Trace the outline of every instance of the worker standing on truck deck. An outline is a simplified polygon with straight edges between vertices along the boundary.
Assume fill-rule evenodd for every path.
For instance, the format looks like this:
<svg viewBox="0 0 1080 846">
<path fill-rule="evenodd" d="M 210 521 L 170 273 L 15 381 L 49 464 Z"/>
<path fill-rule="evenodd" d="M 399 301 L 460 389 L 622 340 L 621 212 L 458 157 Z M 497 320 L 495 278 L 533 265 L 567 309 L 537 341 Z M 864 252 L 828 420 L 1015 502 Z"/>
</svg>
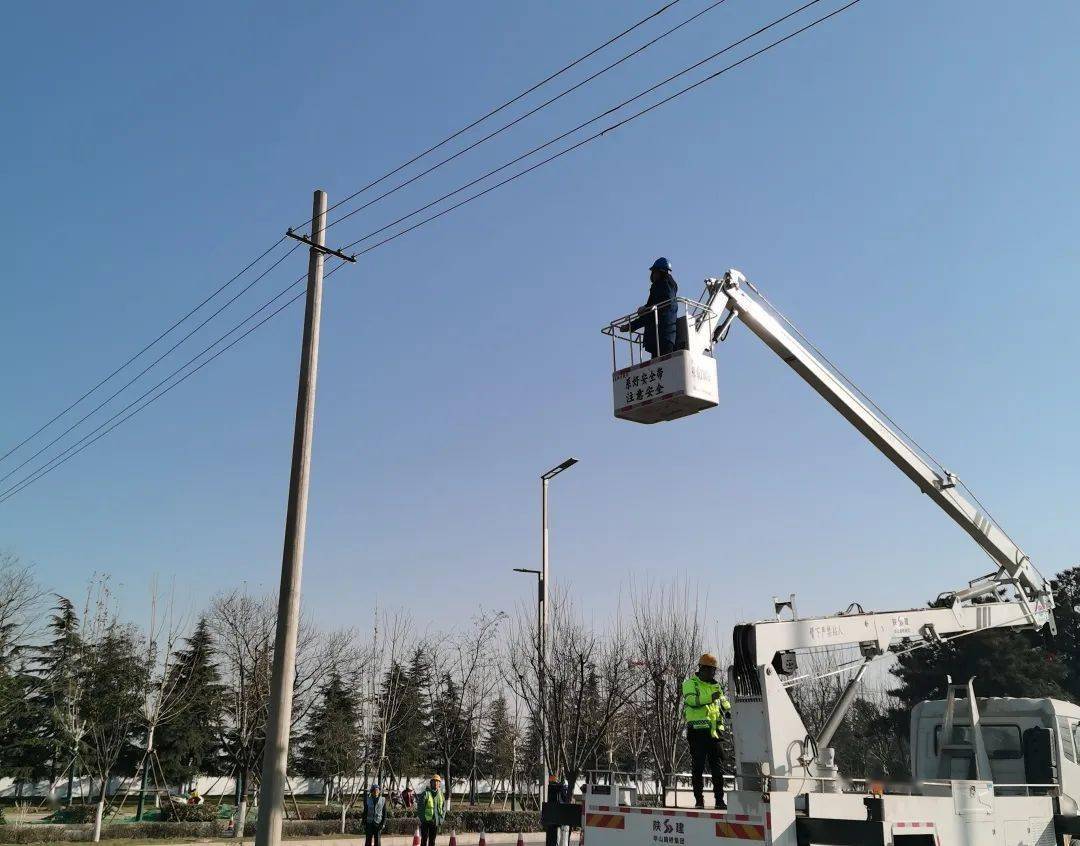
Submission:
<svg viewBox="0 0 1080 846">
<path fill-rule="evenodd" d="M 730 705 L 721 685 L 716 679 L 718 660 L 713 654 L 705 653 L 699 659 L 698 671 L 683 682 L 684 714 L 687 725 L 687 736 L 692 762 L 692 785 L 697 808 L 704 808 L 704 771 L 707 763 L 712 777 L 716 808 L 726 808 L 723 789 L 723 774 L 721 762 L 720 732 L 724 730 L 723 712 L 730 712 Z"/>
<path fill-rule="evenodd" d="M 653 357 L 662 356 L 674 351 L 676 338 L 677 304 L 676 300 L 678 288 L 672 273 L 672 263 L 665 256 L 656 259 L 650 269 L 650 290 L 646 304 L 637 310 L 638 316 L 627 325 L 630 331 L 642 330 L 643 334 L 643 347 Z"/>
<path fill-rule="evenodd" d="M 428 786 L 419 796 L 417 802 L 421 833 L 421 846 L 435 846 L 437 834 L 445 816 L 445 801 L 441 788 L 442 778 L 438 775 L 433 775 Z"/>
</svg>

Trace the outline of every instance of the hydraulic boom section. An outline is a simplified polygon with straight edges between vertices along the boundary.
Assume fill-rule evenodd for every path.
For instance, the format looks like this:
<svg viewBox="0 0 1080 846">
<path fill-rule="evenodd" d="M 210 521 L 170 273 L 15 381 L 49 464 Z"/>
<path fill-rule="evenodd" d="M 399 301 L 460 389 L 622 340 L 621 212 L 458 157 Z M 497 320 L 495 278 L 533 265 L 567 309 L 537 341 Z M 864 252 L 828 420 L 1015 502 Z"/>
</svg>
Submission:
<svg viewBox="0 0 1080 846">
<path fill-rule="evenodd" d="M 722 278 L 706 278 L 702 302 L 708 314 L 725 312 L 719 322 L 707 327 L 700 317 L 690 334 L 700 336 L 710 332 L 706 345 L 709 350 L 726 337 L 733 321 L 738 318 L 926 494 L 994 560 L 998 570 L 971 582 L 966 588 L 940 596 L 938 604 L 945 606 L 978 602 L 1009 601 L 1018 603 L 1030 628 L 1054 627 L 1051 584 L 1039 574 L 1024 551 L 964 492 L 956 476 L 934 464 L 850 383 L 804 340 L 799 337 L 798 331 L 767 305 L 760 293 L 738 270 L 729 270 Z"/>
</svg>

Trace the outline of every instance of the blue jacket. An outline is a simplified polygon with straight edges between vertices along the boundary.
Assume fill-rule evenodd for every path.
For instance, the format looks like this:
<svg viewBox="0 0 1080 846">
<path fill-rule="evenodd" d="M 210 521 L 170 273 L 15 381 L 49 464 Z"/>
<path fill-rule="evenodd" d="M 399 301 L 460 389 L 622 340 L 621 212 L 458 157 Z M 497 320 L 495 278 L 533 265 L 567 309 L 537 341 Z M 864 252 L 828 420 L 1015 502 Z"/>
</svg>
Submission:
<svg viewBox="0 0 1080 846">
<path fill-rule="evenodd" d="M 648 310 L 632 321 L 631 329 L 643 331 L 643 346 L 652 356 L 663 355 L 674 350 L 676 335 L 677 303 L 673 302 L 678 290 L 677 284 L 670 272 L 657 270 L 651 272 L 651 283 L 649 295 L 645 305 Z M 668 303 L 656 310 L 655 317 L 651 306 Z"/>
</svg>

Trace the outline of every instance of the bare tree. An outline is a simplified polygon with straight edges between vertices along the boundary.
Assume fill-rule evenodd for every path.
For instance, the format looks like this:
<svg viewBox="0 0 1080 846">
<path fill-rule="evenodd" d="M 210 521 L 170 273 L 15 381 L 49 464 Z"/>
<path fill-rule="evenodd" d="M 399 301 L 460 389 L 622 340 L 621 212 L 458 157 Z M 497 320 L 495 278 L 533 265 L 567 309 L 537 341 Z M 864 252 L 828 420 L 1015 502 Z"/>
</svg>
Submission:
<svg viewBox="0 0 1080 846">
<path fill-rule="evenodd" d="M 388 763 L 387 748 L 388 737 L 399 727 L 405 714 L 406 677 L 405 668 L 408 647 L 412 637 L 412 620 L 408 612 L 400 610 L 392 614 L 376 608 L 373 617 L 373 634 L 368 662 L 372 736 L 376 779 L 381 782 Z"/>
<path fill-rule="evenodd" d="M 250 777 L 263 750 L 265 726 L 267 711 L 274 630 L 274 607 L 267 598 L 256 598 L 239 589 L 213 599 L 208 619 L 214 636 L 225 690 L 225 709 L 226 722 L 222 742 L 230 760 L 236 783 L 237 814 L 236 833 L 241 837 L 247 815 L 247 798 L 251 788 Z"/>
<path fill-rule="evenodd" d="M 99 842 L 107 786 L 122 753 L 131 743 L 133 733 L 139 724 L 141 705 L 146 694 L 149 670 L 145 656 L 145 640 L 134 626 L 121 624 L 112 607 L 107 585 L 103 580 L 90 589 L 96 594 L 87 604 L 80 644 L 79 671 L 81 679 L 78 711 L 81 734 L 79 756 L 87 771 L 98 784 L 93 840 Z"/>
<path fill-rule="evenodd" d="M 363 795 L 371 768 L 376 771 L 376 780 L 381 782 L 389 766 L 388 739 L 400 726 L 406 715 L 406 673 L 404 664 L 412 634 L 412 618 L 406 611 L 386 612 L 375 608 L 371 642 L 356 648 L 349 677 L 355 680 L 354 686 L 360 693 L 360 721 L 358 731 L 361 742 L 360 748 L 341 751 L 337 790 L 341 806 L 341 833 L 345 832 L 347 813 Z"/>
<path fill-rule="evenodd" d="M 661 795 L 665 797 L 673 776 L 686 756 L 685 723 L 683 712 L 682 682 L 693 672 L 702 650 L 703 621 L 696 593 L 684 583 L 673 582 L 667 586 L 649 584 L 632 591 L 632 640 L 636 665 L 642 675 L 642 691 L 630 702 L 638 729 L 644 728 Z"/>
<path fill-rule="evenodd" d="M 170 592 L 164 608 L 159 610 L 159 595 L 156 575 L 151 586 L 151 612 L 148 633 L 146 658 L 150 681 L 144 696 L 141 711 L 144 735 L 144 750 L 134 776 L 141 779 L 135 820 L 141 820 L 143 815 L 148 774 L 155 769 L 160 772 L 154 745 L 156 728 L 179 716 L 190 703 L 189 680 L 175 672 L 177 647 L 187 625 L 187 619 L 175 615 L 174 590 Z"/>
<path fill-rule="evenodd" d="M 430 676 L 422 686 L 422 693 L 428 701 L 433 744 L 443 760 L 447 799 L 452 795 L 453 763 L 478 735 L 477 720 L 484 701 L 495 683 L 496 650 L 495 645 L 499 624 L 507 617 L 503 612 L 487 613 L 482 611 L 473 619 L 471 630 L 454 636 L 432 639 L 426 647 L 431 667 Z"/>
<path fill-rule="evenodd" d="M 252 786 L 251 779 L 264 750 L 277 604 L 274 595 L 255 597 L 242 590 L 234 590 L 213 599 L 209 616 L 210 627 L 214 635 L 226 692 L 226 727 L 222 740 L 231 760 L 237 783 L 238 818 L 237 835 L 241 837 L 247 810 L 247 797 Z M 294 727 L 303 720 L 317 700 L 318 684 L 333 672 L 353 678 L 363 657 L 354 631 L 346 629 L 321 634 L 305 614 L 299 624 L 291 722 Z"/>
<path fill-rule="evenodd" d="M 577 616 L 569 600 L 561 594 L 553 597 L 551 604 L 552 634 L 549 658 L 544 668 L 546 694 L 547 740 L 544 753 L 553 772 L 562 771 L 571 789 L 589 767 L 597 764 L 600 751 L 609 748 L 613 721 L 641 685 L 640 675 L 630 661 L 622 633 L 617 627 L 602 637 L 585 625 Z M 522 609 L 510 632 L 504 666 L 507 681 L 526 705 L 535 720 L 541 712 L 537 684 L 541 674 L 531 610 Z"/>
</svg>

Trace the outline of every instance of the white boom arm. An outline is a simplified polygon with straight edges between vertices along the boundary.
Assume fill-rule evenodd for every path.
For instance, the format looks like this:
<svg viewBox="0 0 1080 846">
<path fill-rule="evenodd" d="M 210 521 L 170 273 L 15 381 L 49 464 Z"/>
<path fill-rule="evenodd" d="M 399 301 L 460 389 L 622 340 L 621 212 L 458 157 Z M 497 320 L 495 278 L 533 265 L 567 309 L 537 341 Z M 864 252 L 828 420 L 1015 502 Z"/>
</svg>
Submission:
<svg viewBox="0 0 1080 846">
<path fill-rule="evenodd" d="M 965 603 L 980 597 L 985 600 L 1006 599 L 1002 591 L 1011 595 L 1006 598 L 1019 605 L 1022 613 L 1016 624 L 1036 628 L 1053 624 L 1053 600 L 1050 585 L 1036 570 L 1028 557 L 1003 530 L 962 493 L 953 474 L 942 475 L 871 407 L 777 319 L 767 308 L 743 288 L 752 287 L 739 271 L 730 270 L 722 279 L 706 279 L 706 304 L 716 312 L 726 309 L 727 313 L 710 338 L 710 347 L 725 336 L 731 321 L 736 317 L 779 356 L 980 545 L 998 566 L 997 572 L 976 580 L 963 589 L 942 597 L 947 600 L 955 599 Z M 950 631 L 966 630 L 964 623 L 968 615 L 959 615 Z"/>
<path fill-rule="evenodd" d="M 847 382 L 746 288 L 757 291 L 738 270 L 730 270 L 720 279 L 707 279 L 702 300 L 707 307 L 687 327 L 687 339 L 697 352 L 709 350 L 725 338 L 734 319 L 739 319 L 975 540 L 997 565 L 996 571 L 971 582 L 963 589 L 941 595 L 932 607 L 876 613 L 863 611 L 811 618 L 779 619 L 735 626 L 732 677 L 737 772 L 752 776 L 766 762 L 774 777 L 811 777 L 810 790 L 827 792 L 836 772 L 829 753 L 819 757 L 817 747 L 826 747 L 855 693 L 855 687 L 869 661 L 887 651 L 889 646 L 905 640 L 932 641 L 942 637 L 996 627 L 1035 629 L 1054 625 L 1052 589 L 1023 552 L 995 522 L 961 492 L 954 474 L 941 473 Z M 780 678 L 792 671 L 782 658 L 793 650 L 858 645 L 866 661 L 844 693 L 814 745 Z M 726 312 L 718 325 L 711 319 L 722 311 Z"/>
</svg>

